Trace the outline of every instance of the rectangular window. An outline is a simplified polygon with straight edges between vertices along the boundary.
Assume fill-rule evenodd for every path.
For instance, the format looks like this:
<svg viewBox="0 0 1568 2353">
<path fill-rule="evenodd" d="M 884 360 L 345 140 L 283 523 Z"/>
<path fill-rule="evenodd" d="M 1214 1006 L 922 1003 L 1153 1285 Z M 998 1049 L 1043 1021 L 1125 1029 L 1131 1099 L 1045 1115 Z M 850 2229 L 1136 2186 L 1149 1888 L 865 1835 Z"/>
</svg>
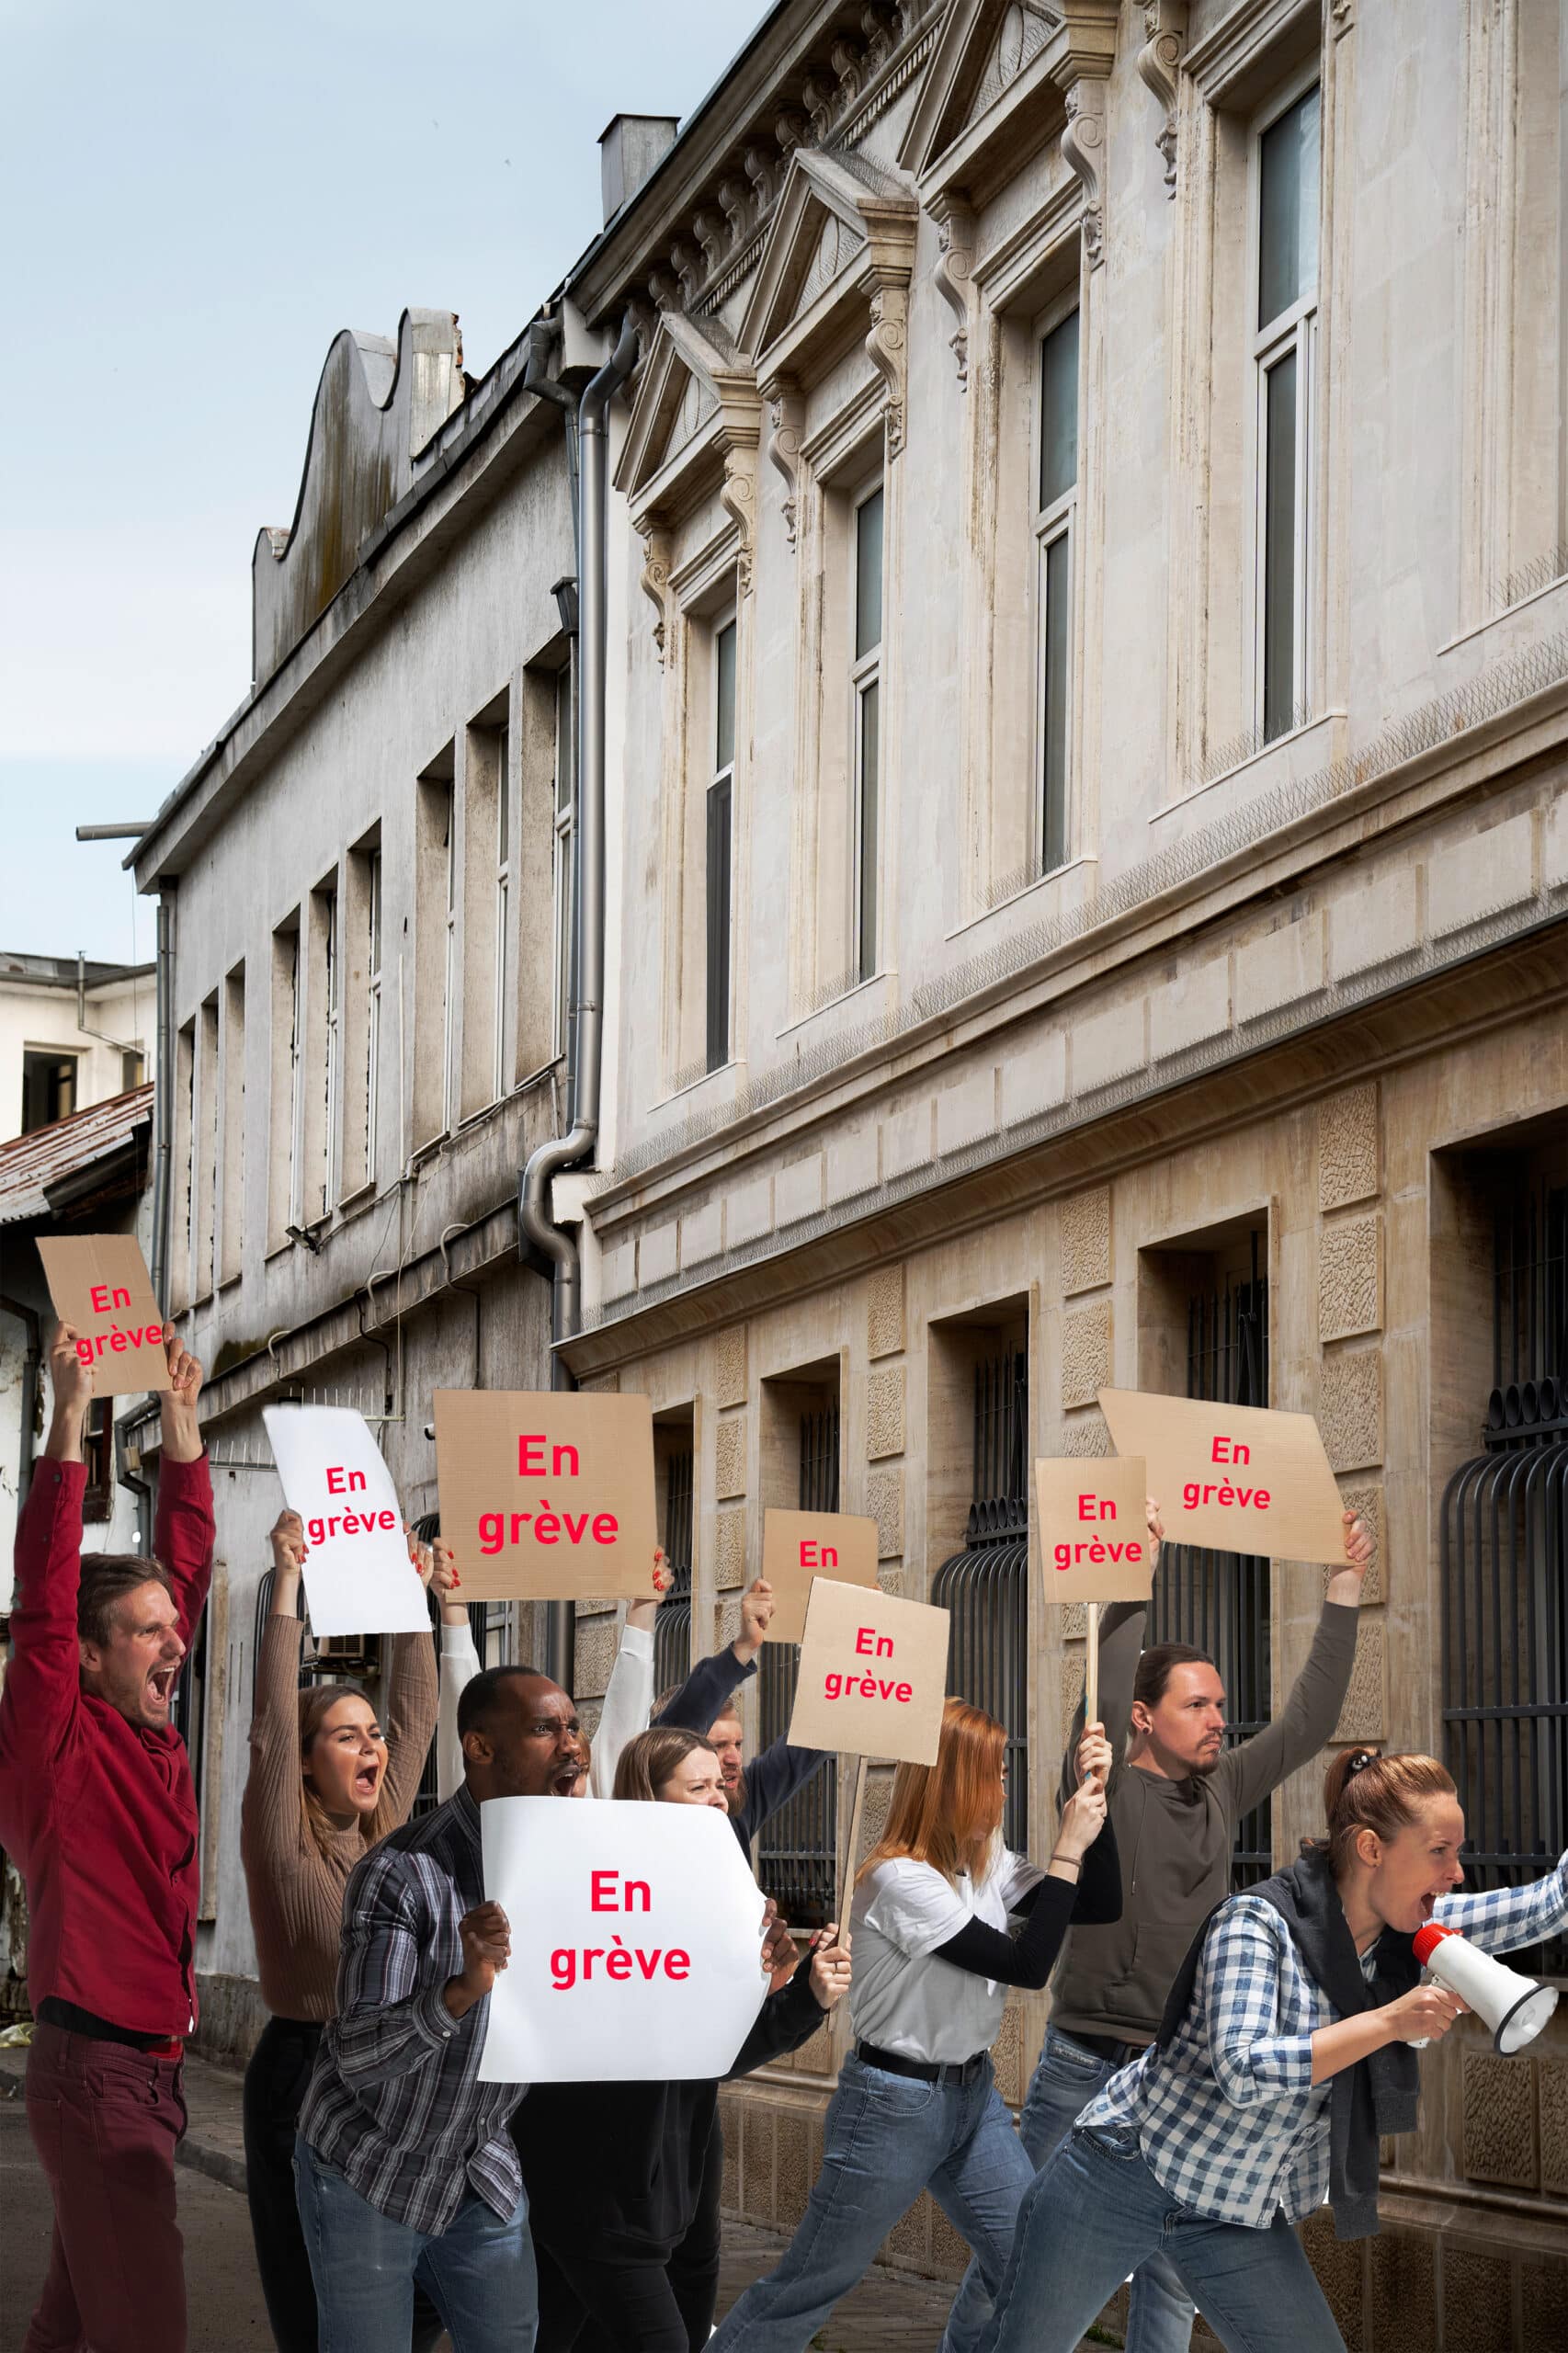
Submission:
<svg viewBox="0 0 1568 2353">
<path fill-rule="evenodd" d="M 1257 305 L 1253 347 L 1257 447 L 1256 516 L 1256 665 L 1258 717 L 1266 742 L 1305 722 L 1310 696 L 1309 598 L 1313 503 L 1312 468 L 1314 356 L 1318 287 L 1320 95 L 1315 85 L 1262 126 L 1256 141 Z"/>
<path fill-rule="evenodd" d="M 121 1053 L 121 1091 L 131 1091 L 141 1086 L 145 1081 L 145 1058 L 140 1051 L 131 1050 Z"/>
<path fill-rule="evenodd" d="M 459 871 L 455 793 L 449 787 L 445 797 L 444 847 L 445 932 L 442 1005 L 443 1099 L 442 1128 L 449 1132 L 458 1122 L 458 947 Z"/>
<path fill-rule="evenodd" d="M 1040 347 L 1040 454 L 1037 508 L 1034 519 L 1038 643 L 1038 854 L 1040 872 L 1049 873 L 1065 862 L 1067 852 L 1073 665 L 1074 544 L 1078 493 L 1079 312 L 1075 309 L 1043 335 Z"/>
<path fill-rule="evenodd" d="M 20 1133 L 27 1134 L 72 1115 L 76 1108 L 77 1057 L 47 1051 L 24 1051 L 23 1062 L 23 1094 Z"/>
<path fill-rule="evenodd" d="M 297 1188 L 299 1214 L 296 1222 L 312 1227 L 328 1215 L 337 1196 L 339 1165 L 338 1116 L 341 1087 L 340 905 L 335 870 L 310 894 L 309 970 L 303 1015 L 306 1026 L 301 1040 L 301 1180 Z"/>
<path fill-rule="evenodd" d="M 197 1108 L 201 1134 L 196 1185 L 193 1296 L 199 1300 L 210 1295 L 214 1286 L 218 1206 L 221 1083 L 219 1057 L 219 998 L 216 992 L 200 1007 L 198 1045 Z"/>
<path fill-rule="evenodd" d="M 241 1272 L 245 1158 L 245 979 L 243 962 L 226 976 L 223 995 L 223 1024 L 222 1042 L 221 1196 L 219 1213 L 218 1280 L 229 1282 Z"/>
<path fill-rule="evenodd" d="M 879 968 L 879 913 L 878 877 L 881 767 L 880 747 L 880 699 L 883 606 L 883 545 L 884 492 L 880 485 L 856 506 L 854 522 L 854 658 L 852 671 L 854 792 L 854 972 L 860 982 L 872 978 Z"/>
<path fill-rule="evenodd" d="M 572 668 L 569 663 L 557 674 L 554 702 L 553 758 L 554 839 L 552 878 L 553 928 L 552 938 L 552 1054 L 570 1057 L 574 921 L 575 733 Z"/>
<path fill-rule="evenodd" d="M 415 815 L 415 853 L 411 889 L 414 939 L 411 1137 L 414 1149 L 421 1152 L 448 1131 L 453 1108 L 456 1036 L 457 892 L 455 784 L 456 745 L 451 742 L 420 776 Z"/>
<path fill-rule="evenodd" d="M 366 1033 L 364 1072 L 365 1111 L 364 1116 L 365 1144 L 363 1182 L 372 1186 L 377 1178 L 381 1073 L 382 1047 L 383 881 L 382 851 L 378 844 L 366 853 Z"/>
<path fill-rule="evenodd" d="M 299 1224 L 299 1144 L 301 1112 L 301 1035 L 300 915 L 297 909 L 273 935 L 271 1007 L 269 1051 L 270 1091 L 268 1202 L 268 1246 L 275 1249 L 285 1242 L 289 1226 Z"/>
<path fill-rule="evenodd" d="M 194 1295 L 196 1188 L 196 1023 L 194 1019 L 181 1026 L 175 1041 L 173 1166 L 173 1195 L 170 1211 L 167 1312 L 176 1315 L 188 1307 Z"/>
<path fill-rule="evenodd" d="M 736 622 L 733 619 L 718 629 L 713 637 L 714 718 L 713 763 L 706 800 L 706 1057 L 710 1072 L 722 1067 L 730 1058 L 733 788 L 735 742 Z"/>
<path fill-rule="evenodd" d="M 497 1101 L 507 1092 L 506 1045 L 506 991 L 509 903 L 512 872 L 510 756 L 510 733 L 504 725 L 494 733 L 496 816 L 494 957 L 492 1096 Z"/>
<path fill-rule="evenodd" d="M 91 1400 L 83 1436 L 83 1456 L 87 1469 L 81 1512 L 84 1523 L 105 1526 L 112 1518 L 114 1495 L 114 1461 L 113 1400 L 106 1397 Z"/>
</svg>

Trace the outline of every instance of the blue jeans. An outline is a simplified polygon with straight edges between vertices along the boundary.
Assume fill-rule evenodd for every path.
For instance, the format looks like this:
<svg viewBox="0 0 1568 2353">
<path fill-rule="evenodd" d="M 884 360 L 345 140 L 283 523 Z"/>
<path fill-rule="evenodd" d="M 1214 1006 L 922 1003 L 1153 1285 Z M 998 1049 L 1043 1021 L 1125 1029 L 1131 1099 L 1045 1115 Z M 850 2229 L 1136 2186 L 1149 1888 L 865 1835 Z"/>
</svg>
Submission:
<svg viewBox="0 0 1568 2353">
<path fill-rule="evenodd" d="M 1033 2175 L 986 2062 L 971 2086 L 942 2086 L 874 2069 L 851 2053 L 846 2060 L 824 2123 L 824 2157 L 806 2213 L 778 2269 L 745 2290 L 720 2327 L 710 2353 L 802 2353 L 838 2300 L 858 2282 L 891 2229 L 926 2188 L 973 2251 L 991 2294 L 996 2290 L 1013 2242 L 1015 2218 Z M 944 2340 L 945 2353 L 969 2353 L 950 2331 Z"/>
<path fill-rule="evenodd" d="M 1214 2221 L 1176 2206 L 1142 2155 L 1136 2133 L 1123 2127 L 1075 2128 L 1036 2177 L 1020 2209 L 1017 2234 L 983 2353 L 1073 2353 L 1119 2284 L 1154 2253 L 1164 2254 L 1174 2265 L 1229 2353 L 1345 2353 L 1343 2341 L 1294 2230 L 1278 2216 L 1267 2229 Z"/>
<path fill-rule="evenodd" d="M 438 2234 L 425 2234 L 382 2215 L 300 2138 L 295 2146 L 295 2177 L 301 2222 L 316 2292 L 320 2353 L 406 2353 L 411 2341 L 415 2280 L 439 2310 L 456 2353 L 532 2353 L 539 2318 L 536 2271 L 524 2196 L 507 2222 L 471 2192 L 448 2228 Z"/>
<path fill-rule="evenodd" d="M 1020 2115 L 1020 2139 L 1032 2166 L 1042 2167 L 1100 2088 L 1119 2069 L 1111 2063 L 1051 2026 Z M 1195 2308 L 1171 2260 L 1158 2252 L 1135 2270 L 1131 2287 L 1125 2353 L 1187 2353 Z M 990 2296 L 978 2266 L 971 2263 L 961 2285 L 948 2325 L 952 2341 L 966 2347 L 977 2341 L 991 2311 Z"/>
</svg>

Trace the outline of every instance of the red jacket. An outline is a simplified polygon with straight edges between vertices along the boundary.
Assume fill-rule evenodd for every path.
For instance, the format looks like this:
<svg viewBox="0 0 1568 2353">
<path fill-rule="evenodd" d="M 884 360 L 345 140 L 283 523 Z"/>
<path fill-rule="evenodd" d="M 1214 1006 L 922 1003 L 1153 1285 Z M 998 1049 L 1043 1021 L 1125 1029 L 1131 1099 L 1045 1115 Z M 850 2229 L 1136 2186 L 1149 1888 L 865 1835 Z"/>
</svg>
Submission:
<svg viewBox="0 0 1568 2353">
<path fill-rule="evenodd" d="M 28 1990 L 33 2007 L 50 1995 L 68 2000 L 115 2024 L 152 2036 L 186 2037 L 196 2018 L 195 1935 L 199 1881 L 197 1803 L 185 1745 L 174 1729 L 142 1729 L 80 1687 L 77 1612 L 85 1465 L 39 1458 L 16 1535 L 16 1596 L 11 1615 L 12 1656 L 0 1697 L 0 1844 L 24 1872 L 29 1906 Z M 170 1575 L 181 1635 L 188 1647 L 207 1597 L 215 1534 L 210 1474 L 205 1456 L 195 1463 L 163 1461 L 153 1552 Z"/>
</svg>

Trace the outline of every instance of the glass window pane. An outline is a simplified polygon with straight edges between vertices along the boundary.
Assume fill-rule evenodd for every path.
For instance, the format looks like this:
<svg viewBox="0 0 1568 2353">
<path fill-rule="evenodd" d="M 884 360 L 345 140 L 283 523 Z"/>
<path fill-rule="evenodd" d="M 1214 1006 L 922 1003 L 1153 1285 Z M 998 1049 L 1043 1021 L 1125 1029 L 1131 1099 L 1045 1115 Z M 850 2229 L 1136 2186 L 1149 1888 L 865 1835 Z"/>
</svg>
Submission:
<svg viewBox="0 0 1568 2353">
<path fill-rule="evenodd" d="M 1260 329 L 1315 290 L 1318 260 L 1319 93 L 1314 87 L 1265 132 L 1260 144 L 1259 324 Z"/>
<path fill-rule="evenodd" d="M 727 779 L 710 788 L 707 798 L 706 944 L 706 1059 L 709 1071 L 722 1068 L 729 1060 L 731 928 L 731 785 Z"/>
<path fill-rule="evenodd" d="M 1077 478 L 1079 313 L 1076 310 L 1044 339 L 1041 348 L 1040 507 L 1047 507 L 1070 489 Z"/>
<path fill-rule="evenodd" d="M 496 735 L 497 786 L 497 864 L 506 865 L 509 855 L 509 739 L 506 730 L 501 729 Z"/>
<path fill-rule="evenodd" d="M 572 722 L 571 673 L 569 665 L 559 673 L 556 688 L 555 740 L 555 791 L 557 811 L 563 811 L 571 806 L 574 790 L 574 755 Z"/>
<path fill-rule="evenodd" d="M 880 687 L 873 679 L 859 698 L 859 818 L 858 977 L 869 980 L 878 969 L 877 919 L 878 915 L 877 869 L 878 864 Z"/>
<path fill-rule="evenodd" d="M 1066 853 L 1066 820 L 1068 714 L 1071 686 L 1071 539 L 1065 531 L 1046 548 L 1042 571 L 1044 609 L 1042 766 L 1042 871 L 1049 872 L 1063 863 Z"/>
<path fill-rule="evenodd" d="M 857 549 L 855 656 L 858 660 L 881 642 L 882 631 L 882 577 L 883 494 L 880 489 L 857 509 Z"/>
<path fill-rule="evenodd" d="M 722 771 L 733 763 L 734 748 L 736 626 L 732 621 L 718 633 L 715 646 L 716 699 L 716 770 Z"/>
<path fill-rule="evenodd" d="M 1288 731 L 1294 721 L 1297 388 L 1297 354 L 1292 350 L 1268 371 L 1266 394 L 1266 449 L 1264 594 L 1264 731 L 1266 741 Z"/>
</svg>

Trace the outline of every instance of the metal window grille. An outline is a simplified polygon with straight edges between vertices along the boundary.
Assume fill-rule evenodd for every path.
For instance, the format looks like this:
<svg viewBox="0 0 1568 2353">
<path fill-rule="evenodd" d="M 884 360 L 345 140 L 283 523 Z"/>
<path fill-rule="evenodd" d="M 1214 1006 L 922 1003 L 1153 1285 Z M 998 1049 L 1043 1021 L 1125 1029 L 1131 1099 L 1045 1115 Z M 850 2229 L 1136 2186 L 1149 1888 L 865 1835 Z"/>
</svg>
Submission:
<svg viewBox="0 0 1568 2353">
<path fill-rule="evenodd" d="M 1460 1464 L 1445 1490 L 1441 1520 L 1443 1711 L 1446 1753 L 1467 1817 L 1466 1878 L 1480 1888 L 1517 1885 L 1551 1870 L 1568 1836 L 1568 1188 L 1526 1188 L 1498 1209 L 1494 1222 L 1494 1380 L 1480 1454 Z M 1560 1935 L 1518 1961 L 1538 1973 L 1568 1974 L 1568 1938 Z"/>
<path fill-rule="evenodd" d="M 1212 1656 L 1226 1688 L 1229 1716 L 1226 1739 L 1233 1745 L 1251 1737 L 1269 1722 L 1271 1708 L 1271 1588 L 1268 1559 L 1173 1545 L 1165 1548 L 1154 1584 L 1148 1620 L 1150 1645 L 1175 1641 L 1200 1648 Z M 1187 1359 L 1187 1393 L 1189 1397 L 1263 1407 L 1268 1399 L 1268 1308 L 1267 1278 L 1258 1272 L 1258 1236 L 1253 1235 L 1250 1279 L 1226 1279 L 1221 1288 L 1189 1302 Z M 1233 1859 L 1233 1888 L 1239 1891 L 1265 1880 L 1273 1869 L 1271 1808 L 1267 1801 L 1239 1824 Z"/>
<path fill-rule="evenodd" d="M 974 1381 L 972 1496 L 963 1550 L 941 1564 L 933 1582 L 932 1601 L 951 1611 L 948 1689 L 997 1718 L 1006 1726 L 1008 1779 L 1003 1827 L 1007 1845 L 1025 1852 L 1028 1843 L 1028 1401 L 1027 1352 L 1010 1348 L 976 1369 Z"/>
<path fill-rule="evenodd" d="M 825 1926 L 836 1898 L 837 1759 L 833 1758 L 770 1819 L 758 1842 L 758 1876 L 767 1893 L 775 1898 L 784 1917 L 798 1927 Z M 840 1411 L 835 1403 L 801 1419 L 799 1506 L 803 1510 L 836 1511 L 839 1507 Z M 763 1647 L 759 1666 L 760 1745 L 766 1746 L 788 1733 L 798 1677 L 799 1647 L 771 1643 Z"/>
<path fill-rule="evenodd" d="M 655 1619 L 653 1686 L 656 1693 L 684 1680 L 690 1671 L 692 1599 L 694 1459 L 689 1448 L 666 1458 L 666 1490 L 664 1551 L 674 1583 Z"/>
</svg>

